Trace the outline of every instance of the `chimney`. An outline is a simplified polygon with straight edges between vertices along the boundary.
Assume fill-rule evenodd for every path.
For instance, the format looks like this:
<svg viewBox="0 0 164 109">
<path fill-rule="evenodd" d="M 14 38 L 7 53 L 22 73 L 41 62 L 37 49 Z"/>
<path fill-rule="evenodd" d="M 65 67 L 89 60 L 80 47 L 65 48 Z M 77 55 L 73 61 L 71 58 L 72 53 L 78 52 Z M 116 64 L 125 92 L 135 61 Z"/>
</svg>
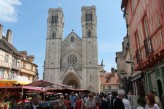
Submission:
<svg viewBox="0 0 164 109">
<path fill-rule="evenodd" d="M 22 56 L 24 60 L 26 59 L 27 51 L 19 51 L 19 52 Z"/>
<path fill-rule="evenodd" d="M 34 56 L 33 55 L 30 55 L 26 56 L 27 60 L 31 62 L 32 64 L 34 61 Z"/>
<path fill-rule="evenodd" d="M 1 40 L 2 36 L 3 27 L 0 23 L 0 38 Z"/>
<path fill-rule="evenodd" d="M 12 32 L 9 28 L 7 31 L 6 38 L 9 43 L 12 44 Z"/>
</svg>

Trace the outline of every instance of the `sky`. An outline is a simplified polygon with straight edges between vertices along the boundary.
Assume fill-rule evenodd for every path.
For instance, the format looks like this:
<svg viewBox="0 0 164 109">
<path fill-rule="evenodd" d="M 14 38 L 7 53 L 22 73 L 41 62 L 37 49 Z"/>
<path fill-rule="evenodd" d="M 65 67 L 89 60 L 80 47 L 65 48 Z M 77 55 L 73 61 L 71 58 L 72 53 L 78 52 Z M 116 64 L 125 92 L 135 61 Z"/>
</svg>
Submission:
<svg viewBox="0 0 164 109">
<path fill-rule="evenodd" d="M 110 72 L 112 67 L 116 68 L 115 57 L 116 52 L 122 50 L 122 44 L 123 38 L 126 34 L 126 29 L 125 20 L 123 17 L 123 13 L 121 10 L 121 0 L 0 0 L 0 22 L 3 26 L 3 35 L 7 34 L 6 33 L 7 29 L 11 29 L 13 34 L 12 41 L 13 45 L 20 51 L 27 51 L 29 55 L 34 55 L 35 57 L 34 63 L 38 65 L 39 79 L 42 79 L 43 75 L 43 66 L 45 58 L 46 42 L 47 26 L 48 8 L 56 8 L 60 7 L 63 8 L 64 16 L 64 37 L 66 37 L 72 30 L 81 37 L 82 36 L 81 19 L 81 6 L 89 6 L 96 5 L 97 23 L 98 57 L 98 63 L 100 64 L 103 58 L 104 65 L 104 69 L 108 72 Z"/>
</svg>

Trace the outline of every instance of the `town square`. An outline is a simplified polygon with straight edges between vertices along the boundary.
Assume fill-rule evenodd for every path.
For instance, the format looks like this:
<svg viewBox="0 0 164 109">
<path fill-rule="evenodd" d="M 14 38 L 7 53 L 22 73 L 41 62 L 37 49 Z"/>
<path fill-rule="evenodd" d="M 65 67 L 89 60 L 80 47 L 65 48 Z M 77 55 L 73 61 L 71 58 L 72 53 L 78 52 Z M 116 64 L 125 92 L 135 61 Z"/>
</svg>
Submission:
<svg viewBox="0 0 164 109">
<path fill-rule="evenodd" d="M 0 109 L 164 109 L 164 0 L 0 0 Z"/>
</svg>

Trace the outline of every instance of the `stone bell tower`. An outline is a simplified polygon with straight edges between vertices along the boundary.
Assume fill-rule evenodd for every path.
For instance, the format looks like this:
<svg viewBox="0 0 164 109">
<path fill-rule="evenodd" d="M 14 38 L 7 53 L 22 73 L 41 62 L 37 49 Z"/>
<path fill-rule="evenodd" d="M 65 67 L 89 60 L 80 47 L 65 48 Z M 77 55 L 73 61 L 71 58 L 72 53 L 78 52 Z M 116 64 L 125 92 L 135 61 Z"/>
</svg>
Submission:
<svg viewBox="0 0 164 109">
<path fill-rule="evenodd" d="M 61 8 L 54 9 L 50 8 L 48 12 L 47 26 L 47 30 L 46 47 L 46 54 L 44 66 L 44 75 L 43 79 L 49 81 L 53 82 L 57 82 L 59 78 L 58 79 L 58 75 L 60 72 L 60 66 L 61 50 L 61 46 L 63 34 L 64 22 L 64 17 L 63 12 Z"/>
<path fill-rule="evenodd" d="M 94 91 L 98 91 L 99 87 L 99 82 L 98 65 L 98 59 L 97 42 L 97 21 L 96 10 L 95 6 L 85 7 L 86 6 L 82 7 L 82 16 L 81 20 L 82 26 L 82 64 L 83 68 L 82 69 L 83 75 L 84 75 L 87 77 L 82 79 L 86 79 L 82 81 L 86 81 L 84 85 L 85 88 Z"/>
</svg>

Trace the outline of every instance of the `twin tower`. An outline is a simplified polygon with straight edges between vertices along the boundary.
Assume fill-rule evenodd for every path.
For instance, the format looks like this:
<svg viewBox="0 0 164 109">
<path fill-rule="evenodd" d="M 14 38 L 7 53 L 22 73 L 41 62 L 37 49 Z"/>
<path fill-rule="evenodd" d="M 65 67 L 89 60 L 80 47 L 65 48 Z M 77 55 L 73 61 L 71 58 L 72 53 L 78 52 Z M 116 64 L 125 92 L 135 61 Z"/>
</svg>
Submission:
<svg viewBox="0 0 164 109">
<path fill-rule="evenodd" d="M 95 92 L 99 91 L 99 86 L 100 82 L 99 81 L 98 65 L 98 61 L 97 40 L 97 21 L 96 10 L 95 6 L 91 6 L 89 7 L 83 6 L 81 10 L 82 12 L 81 20 L 82 32 L 82 37 L 79 37 L 76 33 L 72 31 L 66 38 L 62 39 L 63 35 L 64 21 L 64 16 L 62 8 L 53 9 L 49 9 L 48 13 L 47 26 L 46 50 L 46 53 L 44 67 L 44 75 L 43 79 L 49 81 L 53 82 L 60 83 L 72 86 L 73 88 L 82 89 L 87 89 Z"/>
</svg>

